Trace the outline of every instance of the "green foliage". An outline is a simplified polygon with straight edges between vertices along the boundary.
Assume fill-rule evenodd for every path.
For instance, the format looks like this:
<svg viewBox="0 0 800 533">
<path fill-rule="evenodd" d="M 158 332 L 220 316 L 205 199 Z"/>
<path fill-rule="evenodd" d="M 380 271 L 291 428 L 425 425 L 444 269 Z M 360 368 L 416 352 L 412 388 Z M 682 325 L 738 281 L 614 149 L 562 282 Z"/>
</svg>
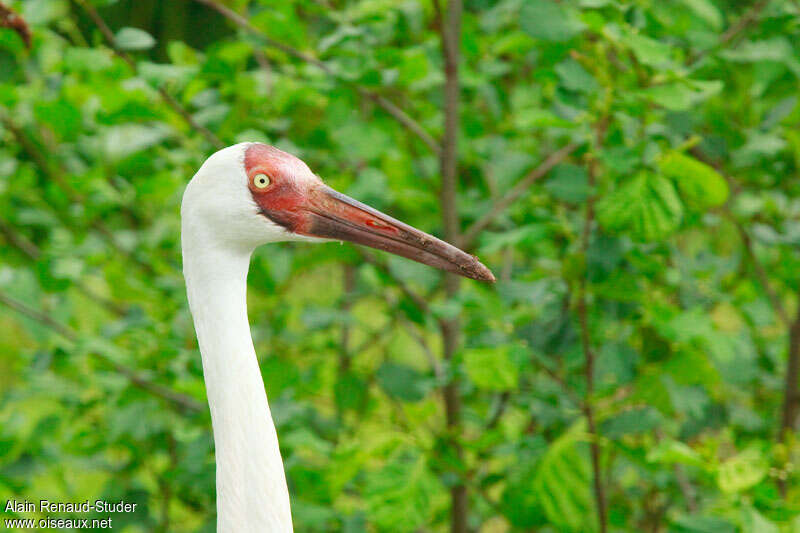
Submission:
<svg viewBox="0 0 800 533">
<path fill-rule="evenodd" d="M 796 324 L 800 265 L 800 103 L 800 8 L 792 1 L 672 0 L 472 0 L 465 2 L 461 29 L 457 203 L 464 246 L 496 272 L 495 286 L 463 280 L 450 298 L 440 272 L 377 252 L 366 258 L 352 245 L 294 243 L 267 245 L 253 256 L 248 282 L 250 322 L 289 480 L 296 531 L 449 531 L 452 488 L 467 486 L 467 524 L 475 532 L 598 531 L 591 446 L 597 449 L 610 531 L 743 532 L 800 531 L 800 475 L 797 423 L 782 429 L 791 324 Z M 181 274 L 179 213 L 182 189 L 216 144 L 265 141 L 299 155 L 330 185 L 423 230 L 443 237 L 440 156 L 415 131 L 418 126 L 441 146 L 445 119 L 445 65 L 434 4 L 417 0 L 231 1 L 223 4 L 249 21 L 251 31 L 233 24 L 203 2 L 92 1 L 131 65 L 116 54 L 80 3 L 61 0 L 4 0 L 32 26 L 32 49 L 9 27 L 0 30 L 0 499 L 74 501 L 99 498 L 140 503 L 137 513 L 114 517 L 120 531 L 212 531 L 215 515 L 213 446 L 201 365 Z M 457 317 L 457 345 L 445 359 L 443 328 Z M 598 434 L 588 434 L 585 408 L 591 407 Z M 443 403 L 449 394 L 458 398 L 457 417 Z"/>
<path fill-rule="evenodd" d="M 664 155 L 660 162 L 660 168 L 665 175 L 674 179 L 687 202 L 696 206 L 701 209 L 705 209 L 722 205 L 728 199 L 729 189 L 723 177 L 710 166 L 690 157 L 675 151 L 672 151 Z"/>
<path fill-rule="evenodd" d="M 613 232 L 628 233 L 636 239 L 647 240 L 657 240 L 665 237 L 671 233 L 680 225 L 683 215 L 683 205 L 672 183 L 664 177 L 646 172 L 642 172 L 625 183 L 612 193 L 604 196 L 598 204 L 598 219 L 604 227 Z"/>
<path fill-rule="evenodd" d="M 551 443 L 540 463 L 532 481 L 532 488 L 538 496 L 540 504 L 549 522 L 562 531 L 584 531 L 596 529 L 591 492 L 591 469 L 583 424 L 578 424 Z"/>
</svg>

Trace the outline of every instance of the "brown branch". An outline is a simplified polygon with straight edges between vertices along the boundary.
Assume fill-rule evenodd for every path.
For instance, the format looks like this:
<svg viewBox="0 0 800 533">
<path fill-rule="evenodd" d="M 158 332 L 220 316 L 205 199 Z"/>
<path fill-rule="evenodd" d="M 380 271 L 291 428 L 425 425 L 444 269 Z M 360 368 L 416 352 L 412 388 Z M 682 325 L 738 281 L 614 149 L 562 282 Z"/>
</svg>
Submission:
<svg viewBox="0 0 800 533">
<path fill-rule="evenodd" d="M 0 220 L 0 232 L 8 243 L 19 251 L 31 261 L 37 261 L 41 254 L 40 249 L 35 244 L 19 233 L 11 226 Z M 73 285 L 91 300 L 100 304 L 113 313 L 119 316 L 125 316 L 127 313 L 127 309 L 119 304 L 98 294 L 84 284 L 79 280 L 74 280 Z"/>
<path fill-rule="evenodd" d="M 490 430 L 496 427 L 502 417 L 510 398 L 510 392 L 504 391 L 497 396 L 495 406 L 492 411 L 492 413 L 485 425 L 485 430 Z"/>
<path fill-rule="evenodd" d="M 29 27 L 26 21 L 18 14 L 11 9 L 0 2 L 0 27 L 8 28 L 17 33 L 23 41 L 27 49 L 30 49 L 32 45 L 32 35 Z"/>
<path fill-rule="evenodd" d="M 789 329 L 789 339 L 787 369 L 785 378 L 784 397 L 780 430 L 779 439 L 783 439 L 787 431 L 792 431 L 797 420 L 799 401 L 800 403 L 800 394 L 798 390 L 798 379 L 800 376 L 800 310 L 799 308 L 797 314 Z M 798 300 L 800 300 L 800 291 L 798 291 Z"/>
<path fill-rule="evenodd" d="M 123 376 L 134 386 L 166 401 L 183 411 L 198 412 L 204 409 L 202 405 L 191 397 L 149 380 L 130 368 L 117 362 L 105 355 L 91 351 L 91 355 Z M 47 327 L 73 343 L 80 339 L 77 332 L 57 321 L 45 313 L 34 309 L 0 291 L 0 303 L 17 312 Z"/>
<path fill-rule="evenodd" d="M 687 510 L 692 514 L 696 512 L 697 510 L 696 492 L 689 479 L 682 465 L 675 463 L 674 468 L 675 476 L 679 487 L 683 495 L 686 502 Z"/>
<path fill-rule="evenodd" d="M 783 304 L 780 299 L 771 286 L 766 272 L 763 266 L 755 254 L 754 245 L 750 236 L 741 223 L 728 210 L 727 214 L 735 226 L 740 236 L 748 258 L 759 281 L 759 282 L 771 303 L 773 308 L 785 326 L 789 326 L 791 321 Z"/>
<path fill-rule="evenodd" d="M 459 242 L 462 247 L 469 248 L 473 245 L 475 240 L 480 234 L 485 229 L 512 204 L 518 200 L 530 187 L 533 183 L 543 177 L 555 166 L 563 161 L 580 146 L 575 143 L 570 143 L 550 155 L 541 163 L 531 171 L 493 204 L 489 210 L 467 228 Z"/>
<path fill-rule="evenodd" d="M 343 290 L 342 298 L 340 307 L 343 320 L 341 327 L 339 365 L 339 371 L 340 375 L 344 374 L 349 370 L 351 361 L 350 340 L 351 335 L 350 318 L 350 312 L 352 308 L 354 297 L 356 281 L 356 268 L 350 264 L 345 264 L 343 267 L 343 276 L 342 280 Z"/>
<path fill-rule="evenodd" d="M 436 378 L 440 380 L 444 379 L 444 371 L 429 344 L 422 334 L 407 320 L 401 316 L 399 323 L 405 328 L 407 332 L 417 343 L 421 348 L 433 371 Z"/>
<path fill-rule="evenodd" d="M 93 6 L 85 0 L 75 0 L 84 10 L 98 28 L 112 51 L 126 63 L 127 63 L 134 75 L 138 75 L 138 68 L 132 57 L 117 46 L 113 32 Z M 209 130 L 197 122 L 192 116 L 187 109 L 182 106 L 173 96 L 166 91 L 162 86 L 154 87 L 165 103 L 174 111 L 181 116 L 186 123 L 194 130 L 201 134 L 209 143 L 218 149 L 225 147 L 220 139 Z"/>
<path fill-rule="evenodd" d="M 437 10 L 438 26 L 441 38 L 445 77 L 444 96 L 444 135 L 440 157 L 441 186 L 440 199 L 445 240 L 456 243 L 460 240 L 460 223 L 457 201 L 458 141 L 460 125 L 459 109 L 460 103 L 460 84 L 459 73 L 462 0 L 448 0 L 446 10 L 446 19 L 442 20 L 440 6 Z M 460 381 L 455 373 L 444 386 L 442 391 L 450 442 L 456 457 L 460 460 L 464 454 L 459 438 L 462 432 L 461 413 Z M 460 475 L 458 481 L 450 488 L 451 498 L 450 533 L 466 533 L 468 526 L 469 503 L 466 482 Z M 460 342 L 460 324 L 457 316 L 440 321 L 444 360 L 452 363 Z M 446 273 L 444 280 L 447 297 L 453 299 L 459 294 L 460 278 L 452 273 Z"/>
<path fill-rule="evenodd" d="M 34 261 L 38 260 L 40 255 L 40 251 L 36 244 L 32 242 L 22 235 L 18 233 L 9 225 L 0 218 L 0 232 L 8 243 L 19 251 L 28 258 Z"/>
<path fill-rule="evenodd" d="M 593 487 L 599 530 L 603 533 L 607 532 L 607 520 L 606 497 L 601 474 L 599 436 L 595 423 L 593 406 L 595 353 L 591 345 L 590 330 L 588 318 L 587 299 L 588 271 L 581 276 L 578 287 L 578 294 L 577 309 L 580 328 L 580 338 L 585 360 L 586 399 L 583 403 L 583 409 L 589 432 L 592 437 L 590 445 L 590 451 L 593 474 Z M 594 193 L 587 199 L 585 220 L 581 238 L 581 250 L 585 263 L 591 239 L 591 233 L 595 215 L 594 206 L 596 198 Z M 592 156 L 589 165 L 589 186 L 593 191 L 599 172 L 599 164 L 596 157 Z M 601 119 L 595 126 L 596 142 L 599 148 L 603 140 L 607 120 Z"/>
<path fill-rule="evenodd" d="M 417 308 L 427 315 L 432 315 L 431 310 L 426 300 L 420 295 L 414 291 L 403 281 L 395 276 L 391 271 L 386 264 L 378 260 L 371 252 L 358 248 L 357 250 L 362 258 L 368 263 L 372 265 L 384 275 L 391 278 L 404 295 L 411 300 Z"/>
<path fill-rule="evenodd" d="M 22 128 L 4 114 L 0 114 L 0 121 L 12 134 L 18 143 L 47 180 L 55 184 L 66 196 L 70 202 L 80 204 L 84 203 L 84 198 L 63 177 L 68 174 L 64 168 L 53 168 L 48 160 L 36 144 L 28 136 Z M 134 253 L 126 249 L 118 243 L 113 233 L 102 220 L 92 219 L 88 222 L 92 228 L 99 233 L 114 250 L 125 256 L 150 275 L 156 275 L 152 265 L 142 260 Z M 63 211 L 55 209 L 56 216 L 66 225 L 66 215 Z"/>
<path fill-rule="evenodd" d="M 759 0 L 753 4 L 749 10 L 734 24 L 727 29 L 721 36 L 719 40 L 713 48 L 700 51 L 690 56 L 687 63 L 690 66 L 694 65 L 711 52 L 722 48 L 726 46 L 750 25 L 757 20 L 765 7 L 769 4 L 769 0 Z"/>
<path fill-rule="evenodd" d="M 370 99 L 410 132 L 416 136 L 435 153 L 441 152 L 441 148 L 435 139 L 415 120 L 395 104 L 379 94 L 342 77 L 322 61 L 310 54 L 303 52 L 270 37 L 251 23 L 249 19 L 215 0 L 193 0 L 216 11 L 242 29 L 261 40 L 264 45 L 277 49 L 289 56 L 317 67 L 334 80 L 355 90 L 360 96 Z"/>
<path fill-rule="evenodd" d="M 787 367 L 785 378 L 783 403 L 780 429 L 778 433 L 778 442 L 784 441 L 794 430 L 798 415 L 798 407 L 800 407 L 800 393 L 798 381 L 800 377 L 800 309 L 798 309 L 796 316 L 789 329 L 789 339 Z M 778 478 L 778 487 L 782 496 L 786 499 L 788 491 L 785 480 Z M 800 302 L 800 290 L 797 297 Z"/>
<path fill-rule="evenodd" d="M 723 208 L 725 214 L 734 225 L 739 235 L 748 258 L 759 282 L 767 296 L 774 310 L 784 325 L 789 326 L 791 321 L 784 305 L 771 286 L 767 273 L 755 253 L 755 247 L 749 234 L 745 228 L 729 208 L 734 195 L 733 193 Z M 690 151 L 697 159 L 713 167 L 723 178 L 731 191 L 736 191 L 737 187 L 733 179 L 724 173 L 722 167 L 716 162 L 711 160 L 700 150 L 695 146 Z"/>
</svg>

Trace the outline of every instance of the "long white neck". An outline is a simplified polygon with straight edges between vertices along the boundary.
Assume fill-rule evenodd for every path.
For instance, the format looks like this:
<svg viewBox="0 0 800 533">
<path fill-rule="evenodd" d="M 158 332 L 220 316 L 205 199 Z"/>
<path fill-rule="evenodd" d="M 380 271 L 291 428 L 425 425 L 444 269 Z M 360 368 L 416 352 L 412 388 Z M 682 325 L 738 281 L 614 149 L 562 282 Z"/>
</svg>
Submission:
<svg viewBox="0 0 800 533">
<path fill-rule="evenodd" d="M 190 308 L 192 313 L 201 353 L 216 450 L 217 528 L 219 533 L 237 532 L 254 533 L 272 532 L 283 533 L 292 531 L 289 497 L 276 431 L 272 419 L 249 328 L 246 299 L 246 281 L 251 251 L 220 249 L 194 240 L 184 232 L 183 239 L 184 272 Z"/>
</svg>

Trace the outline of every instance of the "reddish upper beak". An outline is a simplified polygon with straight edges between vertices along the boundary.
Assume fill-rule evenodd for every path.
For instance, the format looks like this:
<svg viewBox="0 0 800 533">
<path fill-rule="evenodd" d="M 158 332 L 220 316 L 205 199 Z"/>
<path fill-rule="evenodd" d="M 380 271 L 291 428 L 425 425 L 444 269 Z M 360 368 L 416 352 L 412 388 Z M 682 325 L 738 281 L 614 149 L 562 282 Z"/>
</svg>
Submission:
<svg viewBox="0 0 800 533">
<path fill-rule="evenodd" d="M 495 276 L 475 257 L 450 244 L 395 219 L 324 185 L 308 190 L 305 200 L 297 207 L 307 213 L 303 224 L 299 224 L 295 231 L 305 235 L 346 241 L 390 252 L 424 264 L 476 280 L 495 282 Z"/>
</svg>

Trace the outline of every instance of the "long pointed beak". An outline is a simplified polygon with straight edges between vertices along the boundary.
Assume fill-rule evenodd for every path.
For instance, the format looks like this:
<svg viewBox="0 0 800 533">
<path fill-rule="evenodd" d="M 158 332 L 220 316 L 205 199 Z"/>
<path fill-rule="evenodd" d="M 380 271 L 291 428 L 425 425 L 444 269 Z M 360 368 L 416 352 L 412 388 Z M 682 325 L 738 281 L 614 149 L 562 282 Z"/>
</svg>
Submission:
<svg viewBox="0 0 800 533">
<path fill-rule="evenodd" d="M 309 213 L 309 219 L 299 232 L 311 236 L 346 241 L 390 252 L 424 264 L 476 280 L 495 282 L 495 278 L 491 271 L 475 257 L 450 244 L 395 219 L 324 185 L 314 189 L 303 208 Z"/>
</svg>

